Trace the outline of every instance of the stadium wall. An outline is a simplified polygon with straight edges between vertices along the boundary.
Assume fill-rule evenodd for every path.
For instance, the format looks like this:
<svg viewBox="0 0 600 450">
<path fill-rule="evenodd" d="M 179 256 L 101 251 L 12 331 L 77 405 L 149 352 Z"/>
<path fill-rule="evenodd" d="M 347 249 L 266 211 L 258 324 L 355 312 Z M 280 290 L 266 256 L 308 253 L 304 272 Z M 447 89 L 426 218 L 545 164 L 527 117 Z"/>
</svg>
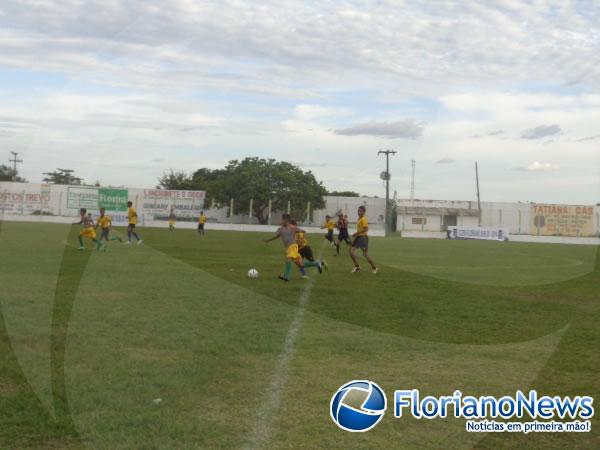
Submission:
<svg viewBox="0 0 600 450">
<path fill-rule="evenodd" d="M 481 227 L 504 227 L 513 235 L 581 237 L 600 237 L 600 206 L 494 202 L 481 202 Z M 445 232 L 447 225 L 468 226 L 477 226 L 479 221 L 476 201 L 428 200 L 411 200 L 403 199 L 397 201 L 398 216 L 397 221 L 399 230 L 406 233 L 417 232 L 429 232 L 434 233 Z"/>
<path fill-rule="evenodd" d="M 79 208 L 84 207 L 96 217 L 100 206 L 104 206 L 116 225 L 125 225 L 127 221 L 127 201 L 131 201 L 136 208 L 141 226 L 166 227 L 166 220 L 172 207 L 177 218 L 178 228 L 194 228 L 200 211 L 204 210 L 211 228 L 220 229 L 263 231 L 270 231 L 275 228 L 265 225 L 259 225 L 254 217 L 250 217 L 248 213 L 230 216 L 228 207 L 214 208 L 206 208 L 204 191 L 186 191 L 130 188 L 122 187 L 72 186 L 49 184 L 0 182 L 0 219 L 16 221 L 35 221 L 53 223 L 71 223 L 79 215 Z M 332 215 L 339 211 L 348 214 L 351 226 L 356 223 L 358 206 L 365 205 L 367 209 L 373 235 L 383 235 L 384 226 L 385 200 L 376 198 L 326 196 L 324 209 L 312 211 L 312 222 L 302 222 L 308 231 L 313 226 L 315 231 L 324 223 L 326 214 Z M 277 224 L 283 211 L 272 211 L 272 223 Z"/>
</svg>

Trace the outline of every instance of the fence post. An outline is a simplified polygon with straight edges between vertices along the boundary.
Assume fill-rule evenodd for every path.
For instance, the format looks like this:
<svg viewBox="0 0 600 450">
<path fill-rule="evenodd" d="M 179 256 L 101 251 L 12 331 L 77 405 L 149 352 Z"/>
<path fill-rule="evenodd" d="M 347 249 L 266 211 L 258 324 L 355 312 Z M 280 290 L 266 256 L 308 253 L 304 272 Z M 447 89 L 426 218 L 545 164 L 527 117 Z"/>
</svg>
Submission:
<svg viewBox="0 0 600 450">
<path fill-rule="evenodd" d="M 310 224 L 310 219 L 311 207 L 311 203 L 309 200 L 307 203 L 307 214 L 306 223 L 309 224 Z"/>
<path fill-rule="evenodd" d="M 288 200 L 287 205 L 287 214 L 291 214 L 291 202 L 292 201 Z"/>
<path fill-rule="evenodd" d="M 248 223 L 251 224 L 252 224 L 252 220 L 253 204 L 253 200 L 251 197 L 250 201 L 249 210 L 249 216 Z"/>
<path fill-rule="evenodd" d="M 272 201 L 273 200 L 269 199 L 268 208 L 268 225 L 271 225 L 272 219 Z"/>
<path fill-rule="evenodd" d="M 230 223 L 233 223 L 234 205 L 234 200 L 235 199 L 231 198 L 230 203 Z"/>
</svg>

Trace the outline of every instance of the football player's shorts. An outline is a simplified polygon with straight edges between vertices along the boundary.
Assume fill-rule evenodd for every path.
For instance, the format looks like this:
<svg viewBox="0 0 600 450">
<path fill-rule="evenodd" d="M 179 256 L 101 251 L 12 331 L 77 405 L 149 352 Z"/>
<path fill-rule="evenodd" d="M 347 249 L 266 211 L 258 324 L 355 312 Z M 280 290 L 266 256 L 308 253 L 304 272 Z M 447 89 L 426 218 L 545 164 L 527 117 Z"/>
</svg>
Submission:
<svg viewBox="0 0 600 450">
<path fill-rule="evenodd" d="M 301 257 L 309 261 L 314 261 L 313 251 L 312 250 L 310 246 L 306 246 L 298 250 Z"/>
<path fill-rule="evenodd" d="M 352 246 L 356 248 L 362 249 L 364 251 L 368 251 L 368 236 L 359 236 L 355 238 L 353 243 Z"/>
<path fill-rule="evenodd" d="M 96 232 L 94 228 L 92 227 L 87 227 L 81 230 L 79 235 L 82 237 L 90 238 L 91 239 L 95 239 L 96 237 Z"/>
<path fill-rule="evenodd" d="M 300 255 L 298 245 L 296 244 L 292 244 L 286 248 L 286 257 L 287 259 L 296 260 L 300 259 Z"/>
</svg>

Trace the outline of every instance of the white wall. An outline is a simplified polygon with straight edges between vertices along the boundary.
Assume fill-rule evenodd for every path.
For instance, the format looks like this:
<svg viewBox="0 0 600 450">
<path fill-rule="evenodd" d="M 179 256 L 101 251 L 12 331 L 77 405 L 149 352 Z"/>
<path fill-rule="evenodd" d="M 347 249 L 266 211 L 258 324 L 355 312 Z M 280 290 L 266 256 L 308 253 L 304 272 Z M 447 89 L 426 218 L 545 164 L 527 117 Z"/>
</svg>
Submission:
<svg viewBox="0 0 600 450">
<path fill-rule="evenodd" d="M 0 182 L 0 215 L 4 215 L 4 220 L 53 221 L 52 217 L 67 217 L 71 221 L 78 216 L 79 207 L 86 207 L 95 217 L 98 213 L 98 188 L 90 186 L 69 186 L 49 184 Z M 210 223 L 216 223 L 242 225 L 258 225 L 255 217 L 250 218 L 247 212 L 239 211 L 234 202 L 234 211 L 241 213 L 228 218 L 229 207 L 211 208 L 204 204 L 204 193 L 200 191 L 170 191 L 151 189 L 125 188 L 106 188 L 99 189 L 119 189 L 124 196 L 123 201 L 131 200 L 137 210 L 141 226 L 160 217 L 167 217 L 171 207 L 176 207 L 175 212 L 181 224 L 185 223 L 184 217 L 192 218 L 194 224 L 200 210 L 204 210 Z M 324 224 L 326 214 L 334 215 L 339 210 L 349 215 L 350 224 L 355 224 L 358 219 L 357 210 L 359 206 L 365 205 L 372 230 L 384 229 L 385 200 L 374 198 L 342 197 L 327 196 L 325 199 L 326 207 L 321 210 L 312 211 L 313 219 L 312 225 L 317 226 Z M 127 222 L 126 212 L 123 208 L 119 210 L 108 210 L 115 224 L 121 225 Z M 82 200 L 82 205 L 69 200 L 69 194 L 77 191 L 84 194 L 89 191 L 89 201 Z M 282 211 L 272 211 L 272 225 L 279 223 Z"/>
<path fill-rule="evenodd" d="M 529 234 L 530 232 L 532 219 L 531 214 L 532 206 L 528 203 L 512 203 L 490 202 L 482 202 L 482 226 L 489 227 L 503 227 L 508 229 L 511 234 Z"/>
<path fill-rule="evenodd" d="M 533 219 L 533 206 L 529 203 L 482 202 L 481 206 L 482 226 L 487 227 L 502 227 L 508 229 L 512 235 L 522 234 L 528 236 L 531 232 L 531 226 Z M 472 201 L 421 200 L 412 200 L 403 199 L 398 201 L 398 207 L 413 207 L 429 208 L 427 215 L 405 214 L 398 214 L 398 229 L 406 231 L 427 231 L 436 232 L 441 231 L 443 217 L 441 213 L 437 215 L 432 214 L 431 208 L 446 209 L 477 209 L 477 203 Z M 457 226 L 478 226 L 478 218 L 475 216 L 457 216 Z M 595 206 L 594 211 L 594 228 L 596 236 L 600 236 L 600 206 Z M 428 220 L 425 226 L 412 224 L 412 217 L 424 217 Z"/>
</svg>

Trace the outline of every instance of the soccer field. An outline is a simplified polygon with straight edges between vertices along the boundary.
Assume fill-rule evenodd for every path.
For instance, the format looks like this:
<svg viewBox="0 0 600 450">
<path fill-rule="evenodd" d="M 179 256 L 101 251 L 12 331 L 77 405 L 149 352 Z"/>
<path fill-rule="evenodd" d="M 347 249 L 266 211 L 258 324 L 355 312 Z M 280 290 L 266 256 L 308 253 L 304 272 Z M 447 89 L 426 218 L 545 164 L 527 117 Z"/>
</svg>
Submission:
<svg viewBox="0 0 600 450">
<path fill-rule="evenodd" d="M 281 243 L 264 244 L 265 233 L 209 232 L 202 238 L 193 230 L 140 229 L 145 244 L 131 247 L 111 242 L 105 252 L 76 251 L 78 226 L 3 222 L 0 229 L 0 358 L 0 449 L 53 448 L 283 448 L 348 449 L 389 448 L 600 448 L 599 420 L 592 419 L 592 433 L 487 434 L 467 433 L 463 419 L 430 420 L 394 419 L 392 409 L 372 432 L 361 435 L 343 432 L 334 425 L 329 414 L 330 397 L 342 384 L 355 379 L 375 380 L 385 391 L 417 388 L 432 395 L 450 395 L 457 389 L 468 395 L 514 395 L 515 390 L 537 389 L 543 395 L 600 395 L 600 260 L 596 246 L 371 238 L 371 254 L 382 271 L 351 274 L 352 265 L 346 251 L 338 258 L 320 235 L 310 235 L 312 248 L 329 262 L 330 270 L 303 281 L 296 270 L 289 284 L 277 280 L 285 259 Z M 245 273 L 254 266 L 261 273 L 258 279 L 248 279 Z"/>
</svg>

